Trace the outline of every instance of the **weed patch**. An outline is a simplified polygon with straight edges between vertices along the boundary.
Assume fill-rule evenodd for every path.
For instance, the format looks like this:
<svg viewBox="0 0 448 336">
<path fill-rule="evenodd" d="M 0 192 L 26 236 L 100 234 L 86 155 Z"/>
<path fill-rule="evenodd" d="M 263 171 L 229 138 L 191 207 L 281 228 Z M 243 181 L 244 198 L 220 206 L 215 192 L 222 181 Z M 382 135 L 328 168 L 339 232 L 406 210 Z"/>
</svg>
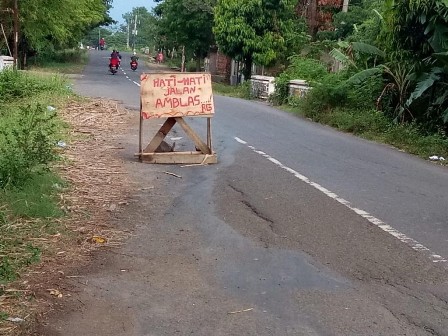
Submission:
<svg viewBox="0 0 448 336">
<path fill-rule="evenodd" d="M 42 94 L 51 95 L 51 97 L 60 96 L 68 93 L 67 83 L 63 77 L 59 76 L 55 76 L 32 74 L 21 71 L 9 70 L 0 72 L 0 105 L 13 104 L 13 105 L 24 104 L 23 99 L 28 99 L 28 102 L 32 97 L 34 99 Z"/>
<path fill-rule="evenodd" d="M 0 192 L 0 205 L 2 203 L 0 231 L 0 284 L 6 284 L 17 279 L 20 269 L 40 261 L 43 246 L 39 241 L 41 235 L 54 234 L 60 229 L 53 219 L 63 216 L 63 212 L 57 204 L 57 195 L 60 191 L 63 185 L 61 179 L 52 173 L 46 173 L 44 174 L 36 174 L 27 181 L 21 188 L 15 187 L 10 187 Z"/>
<path fill-rule="evenodd" d="M 56 141 L 57 125 L 55 120 L 56 114 L 39 105 L 33 107 L 29 105 L 12 110 L 0 119 L 0 188 L 11 186 L 17 187 L 23 185 L 30 177 L 34 173 L 47 169 L 49 163 L 55 159 L 54 149 Z"/>
<path fill-rule="evenodd" d="M 26 184 L 19 188 L 15 187 L 7 188 L 0 193 L 0 203 L 9 205 L 9 209 L 12 215 L 16 217 L 29 218 L 39 218 L 43 219 L 48 218 L 55 218 L 63 216 L 63 212 L 56 203 L 55 194 L 63 188 L 65 187 L 65 183 L 57 176 L 49 172 L 37 173 L 30 177 Z"/>
</svg>

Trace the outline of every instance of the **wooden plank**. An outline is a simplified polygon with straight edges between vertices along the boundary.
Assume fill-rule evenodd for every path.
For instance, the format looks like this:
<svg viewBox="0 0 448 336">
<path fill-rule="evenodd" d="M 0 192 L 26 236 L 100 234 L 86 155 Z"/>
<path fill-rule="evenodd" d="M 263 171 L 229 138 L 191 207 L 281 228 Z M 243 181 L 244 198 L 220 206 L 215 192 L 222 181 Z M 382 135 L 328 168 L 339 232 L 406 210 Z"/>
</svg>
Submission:
<svg viewBox="0 0 448 336">
<path fill-rule="evenodd" d="M 144 150 L 143 152 L 146 153 L 150 153 L 155 152 L 155 151 L 159 146 L 176 123 L 176 118 L 168 118 L 148 145 Z"/>
<path fill-rule="evenodd" d="M 139 119 L 140 117 L 139 124 L 139 153 L 142 153 L 142 142 L 143 124 L 142 106 L 142 102 L 140 98 L 140 110 Z M 141 162 L 141 157 L 139 157 L 140 159 Z"/>
<path fill-rule="evenodd" d="M 217 163 L 217 156 L 215 153 L 211 154 L 203 154 L 199 152 L 169 152 L 165 153 L 144 153 L 140 155 L 136 153 L 136 156 L 141 156 L 143 162 L 147 163 L 162 164 L 212 164 Z"/>
<path fill-rule="evenodd" d="M 212 145 L 211 130 L 211 118 L 207 118 L 207 145 L 210 150 L 212 149 Z"/>
<path fill-rule="evenodd" d="M 200 138 L 197 134 L 185 121 L 182 117 L 177 117 L 175 118 L 177 122 L 183 129 L 186 133 L 194 142 L 197 148 L 204 154 L 211 154 L 211 148 L 208 147 Z"/>
</svg>

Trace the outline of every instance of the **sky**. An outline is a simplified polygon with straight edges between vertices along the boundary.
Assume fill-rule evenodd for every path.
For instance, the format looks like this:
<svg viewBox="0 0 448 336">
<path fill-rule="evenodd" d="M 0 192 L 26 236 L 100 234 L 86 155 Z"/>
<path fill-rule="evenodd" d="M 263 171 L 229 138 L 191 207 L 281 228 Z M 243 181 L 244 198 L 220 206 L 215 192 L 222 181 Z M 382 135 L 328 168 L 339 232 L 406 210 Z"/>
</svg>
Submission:
<svg viewBox="0 0 448 336">
<path fill-rule="evenodd" d="M 122 15 L 128 12 L 131 12 L 134 7 L 145 7 L 149 10 L 151 10 L 152 9 L 154 5 L 154 1 L 150 0 L 114 0 L 112 6 L 113 4 L 113 8 L 110 10 L 110 14 L 113 19 L 120 22 L 121 23 L 123 22 Z"/>
</svg>

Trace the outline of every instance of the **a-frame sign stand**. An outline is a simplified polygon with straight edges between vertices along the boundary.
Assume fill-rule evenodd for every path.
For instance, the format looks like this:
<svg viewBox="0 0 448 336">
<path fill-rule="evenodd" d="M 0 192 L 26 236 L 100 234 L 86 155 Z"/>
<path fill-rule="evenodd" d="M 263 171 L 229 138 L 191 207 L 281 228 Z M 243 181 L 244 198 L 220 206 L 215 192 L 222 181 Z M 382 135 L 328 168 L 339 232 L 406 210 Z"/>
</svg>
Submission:
<svg viewBox="0 0 448 336">
<path fill-rule="evenodd" d="M 213 99 L 211 88 L 211 78 L 209 74 L 183 73 L 168 74 L 142 74 L 141 81 L 140 125 L 139 134 L 139 153 L 136 154 L 141 162 L 167 164 L 196 164 L 201 165 L 217 163 L 217 155 L 212 150 L 211 118 L 214 112 Z M 158 152 L 157 150 L 176 123 L 183 129 L 186 134 L 194 143 L 196 151 L 179 152 L 181 151 Z M 166 120 L 147 146 L 143 149 L 143 120 L 151 118 L 166 118 Z M 207 138 L 205 143 L 200 137 L 185 121 L 184 116 L 207 117 Z"/>
<path fill-rule="evenodd" d="M 140 135 L 139 148 L 139 158 L 140 162 L 167 164 L 211 164 L 217 162 L 217 158 L 216 153 L 213 153 L 211 141 L 211 118 L 207 118 L 207 143 L 204 142 L 197 134 L 186 122 L 182 117 L 169 117 L 162 126 L 144 150 L 143 148 L 142 141 L 142 134 Z M 180 125 L 185 132 L 193 141 L 198 151 L 190 151 L 182 152 L 178 151 L 168 152 L 156 152 L 156 150 L 176 123 Z"/>
</svg>

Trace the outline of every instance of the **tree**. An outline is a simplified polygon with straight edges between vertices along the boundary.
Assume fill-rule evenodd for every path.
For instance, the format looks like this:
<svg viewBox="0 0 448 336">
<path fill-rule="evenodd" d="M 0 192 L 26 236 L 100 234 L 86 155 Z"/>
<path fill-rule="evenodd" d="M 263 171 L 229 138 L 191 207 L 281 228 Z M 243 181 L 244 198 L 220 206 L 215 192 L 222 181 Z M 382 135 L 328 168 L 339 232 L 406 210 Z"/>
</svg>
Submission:
<svg viewBox="0 0 448 336">
<path fill-rule="evenodd" d="M 121 27 L 121 32 L 128 34 L 130 44 L 135 44 L 136 50 L 140 47 L 154 47 L 156 43 L 157 27 L 157 20 L 154 14 L 150 13 L 145 7 L 135 7 L 132 11 L 127 13 L 123 15 L 123 19 L 125 20 L 126 24 Z M 137 34 L 133 31 L 135 27 L 137 31 Z M 134 21 L 137 19 L 137 22 Z"/>
<path fill-rule="evenodd" d="M 105 19 L 106 7 L 102 0 L 33 0 L 27 2 L 20 7 L 21 25 L 21 30 L 31 46 L 37 49 L 41 49 L 48 46 L 55 47 L 63 47 L 70 46 L 79 41 L 87 29 L 102 22 Z"/>
<path fill-rule="evenodd" d="M 110 7 L 111 0 L 30 0 L 26 1 L 18 1 L 20 22 L 20 30 L 21 39 L 20 43 L 22 55 L 30 49 L 37 51 L 50 51 L 59 48 L 75 46 L 86 32 L 92 28 L 101 24 L 107 24 L 113 22 L 107 12 Z M 2 1 L 2 7 L 12 8 L 13 0 Z M 0 12 L 3 17 L 10 13 Z"/>
<path fill-rule="evenodd" d="M 278 58 L 286 56 L 288 45 L 292 45 L 304 37 L 301 31 L 294 31 L 298 20 L 295 20 L 294 7 L 296 1 L 284 0 L 218 0 L 215 10 L 215 24 L 213 29 L 218 46 L 224 53 L 233 58 L 241 60 L 244 64 L 243 72 L 245 79 L 250 79 L 253 63 L 266 66 L 273 64 Z"/>
<path fill-rule="evenodd" d="M 189 49 L 196 59 L 197 63 L 197 70 L 199 70 L 201 61 L 207 54 L 214 39 L 212 30 L 214 19 L 213 10 L 216 0 L 165 0 L 156 7 L 155 11 L 159 18 L 159 35 L 161 39 L 166 46 L 178 48 L 184 46 Z"/>
</svg>

